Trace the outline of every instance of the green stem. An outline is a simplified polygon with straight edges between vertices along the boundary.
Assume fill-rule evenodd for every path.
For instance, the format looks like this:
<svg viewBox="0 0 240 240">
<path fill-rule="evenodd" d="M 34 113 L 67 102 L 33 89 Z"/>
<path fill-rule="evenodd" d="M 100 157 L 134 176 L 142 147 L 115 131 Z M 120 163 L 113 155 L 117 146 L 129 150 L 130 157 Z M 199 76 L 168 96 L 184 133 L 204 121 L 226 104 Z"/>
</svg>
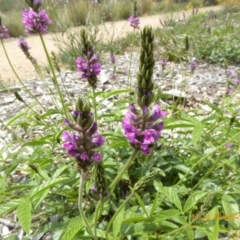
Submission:
<svg viewBox="0 0 240 240">
<path fill-rule="evenodd" d="M 6 57 L 9 64 L 13 72 L 21 84 L 25 90 L 32 98 L 36 100 L 41 107 L 46 111 L 46 109 L 44 107 L 31 92 L 31 91 L 28 90 L 26 86 L 25 86 L 23 82 L 15 70 L 10 60 L 4 44 L 2 39 L 1 38 L 1 43 Z"/>
<path fill-rule="evenodd" d="M 124 166 L 118 174 L 112 183 L 110 184 L 109 189 L 111 191 L 115 190 L 114 189 L 114 188 L 118 182 L 121 178 L 124 173 L 125 173 L 132 163 L 136 156 L 138 152 L 139 151 L 135 149 L 131 156 L 130 156 L 128 160 Z"/>
<path fill-rule="evenodd" d="M 97 227 L 98 219 L 100 218 L 102 211 L 105 199 L 103 196 L 98 203 L 95 211 L 94 224 L 94 234 L 97 239 Z"/>
<path fill-rule="evenodd" d="M 216 167 L 221 159 L 222 155 L 222 153 L 221 153 L 218 158 L 214 163 L 212 167 L 209 169 L 208 170 L 204 175 L 191 190 L 193 191 L 195 189 L 209 176 Z"/>
<path fill-rule="evenodd" d="M 78 195 L 79 193 L 78 200 L 78 206 L 80 214 L 81 215 L 88 232 L 93 239 L 96 240 L 98 239 L 96 238 L 95 238 L 93 234 L 90 226 L 87 220 L 82 207 L 83 201 L 83 193 L 85 182 L 85 174 L 82 172 L 81 171 L 80 178 L 79 191 Z"/>
<path fill-rule="evenodd" d="M 114 220 L 118 214 L 121 210 L 131 198 L 134 194 L 134 189 L 131 193 L 120 206 L 112 217 L 108 224 L 106 231 L 106 239 L 108 239 L 108 234 L 111 226 Z"/>
<path fill-rule="evenodd" d="M 98 119 L 97 113 L 97 109 L 96 96 L 95 89 L 96 88 L 92 87 L 93 99 L 93 103 L 94 115 L 96 123 Z"/>
<path fill-rule="evenodd" d="M 48 53 L 46 45 L 43 38 L 42 34 L 39 34 L 41 41 L 42 44 L 48 61 L 48 63 L 50 67 L 51 71 L 53 75 L 53 78 L 55 85 L 57 88 L 58 93 L 61 101 L 63 110 L 66 117 L 68 117 L 67 111 L 65 106 L 64 103 L 63 95 L 62 94 L 59 86 L 55 72 L 52 62 Z"/>
</svg>

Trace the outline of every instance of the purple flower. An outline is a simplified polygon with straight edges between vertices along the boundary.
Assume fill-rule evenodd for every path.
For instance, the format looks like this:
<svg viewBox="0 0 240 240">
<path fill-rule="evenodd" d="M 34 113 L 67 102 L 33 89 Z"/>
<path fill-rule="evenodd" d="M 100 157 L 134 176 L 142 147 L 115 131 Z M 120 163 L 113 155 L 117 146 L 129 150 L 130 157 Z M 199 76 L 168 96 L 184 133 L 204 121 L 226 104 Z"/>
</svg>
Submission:
<svg viewBox="0 0 240 240">
<path fill-rule="evenodd" d="M 30 48 L 28 45 L 28 44 L 24 38 L 22 37 L 20 37 L 18 43 L 18 45 L 26 56 Z"/>
<path fill-rule="evenodd" d="M 18 43 L 18 45 L 23 52 L 26 56 L 32 63 L 36 63 L 37 61 L 36 59 L 31 56 L 29 51 L 30 47 L 29 47 L 27 42 L 26 41 L 23 37 L 20 37 Z"/>
<path fill-rule="evenodd" d="M 233 143 L 230 142 L 228 143 L 224 146 L 228 149 L 229 149 L 233 147 Z"/>
<path fill-rule="evenodd" d="M 162 67 L 162 69 L 165 69 L 166 66 L 168 61 L 166 59 L 162 59 L 160 62 L 160 63 Z"/>
<path fill-rule="evenodd" d="M 99 153 L 94 153 L 94 155 L 92 157 L 93 160 L 98 162 L 102 160 L 102 155 Z"/>
<path fill-rule="evenodd" d="M 150 154 L 151 148 L 154 144 L 161 136 L 161 132 L 165 125 L 161 122 L 155 122 L 162 118 L 166 116 L 166 112 L 162 111 L 161 110 L 159 105 L 155 105 L 153 108 L 153 112 L 151 116 L 149 116 L 149 110 L 147 107 L 142 110 L 142 117 L 139 113 L 135 107 L 133 103 L 131 103 L 122 123 L 122 127 L 123 127 L 122 131 L 124 135 L 128 138 L 130 143 L 133 147 L 141 150 L 144 155 Z"/>
<path fill-rule="evenodd" d="M 235 84 L 238 85 L 240 84 L 240 78 L 239 77 L 235 79 Z"/>
<path fill-rule="evenodd" d="M 39 33 L 43 34 L 47 32 L 48 25 L 52 22 L 51 21 L 46 13 L 46 11 L 44 10 L 39 11 L 41 12 L 36 12 L 32 9 L 28 10 L 24 8 L 23 9 L 22 13 L 23 19 L 22 21 L 26 28 L 25 32 L 28 33 Z"/>
<path fill-rule="evenodd" d="M 160 105 L 156 104 L 155 106 L 154 104 L 152 115 L 149 120 L 151 121 L 155 121 L 166 116 L 166 112 L 165 111 L 161 111 Z"/>
<path fill-rule="evenodd" d="M 129 21 L 130 22 L 130 26 L 134 28 L 135 29 L 140 29 L 140 19 L 136 17 L 132 16 L 130 16 Z"/>
<path fill-rule="evenodd" d="M 8 29 L 4 26 L 3 27 L 0 23 L 0 39 L 5 39 L 10 37 Z"/>
<path fill-rule="evenodd" d="M 85 166 L 86 166 L 90 165 L 92 161 L 101 161 L 102 157 L 102 155 L 96 152 L 95 153 L 95 148 L 97 148 L 103 145 L 105 141 L 104 137 L 99 135 L 97 129 L 97 123 L 93 121 L 91 125 L 87 128 L 89 129 L 84 130 L 85 128 L 80 124 L 76 123 L 72 123 L 68 120 L 64 120 L 70 128 L 78 132 L 76 134 L 72 134 L 67 131 L 63 131 L 62 136 L 63 142 L 64 140 L 63 147 L 67 151 L 69 156 L 74 156 L 79 163 Z M 74 111 L 74 116 L 78 116 L 76 120 L 77 123 L 78 119 L 78 118 L 82 118 L 82 123 L 85 124 L 86 120 L 83 119 L 86 118 L 86 115 L 78 111 Z M 92 119 L 94 114 L 88 113 L 87 116 L 88 119 Z M 81 161 L 88 161 L 88 163 L 82 164 Z"/>
<path fill-rule="evenodd" d="M 235 76 L 235 73 L 233 69 L 227 69 L 226 73 L 227 77 L 231 78 Z"/>
<path fill-rule="evenodd" d="M 190 71 L 193 73 L 197 67 L 198 66 L 196 61 L 191 61 L 189 64 Z"/>
<path fill-rule="evenodd" d="M 98 63 L 98 59 L 97 55 L 94 54 L 89 61 L 84 59 L 85 58 L 79 57 L 76 59 L 76 63 L 77 71 L 82 72 L 82 78 L 93 78 L 100 74 L 101 70 L 101 65 L 102 64 Z"/>
</svg>

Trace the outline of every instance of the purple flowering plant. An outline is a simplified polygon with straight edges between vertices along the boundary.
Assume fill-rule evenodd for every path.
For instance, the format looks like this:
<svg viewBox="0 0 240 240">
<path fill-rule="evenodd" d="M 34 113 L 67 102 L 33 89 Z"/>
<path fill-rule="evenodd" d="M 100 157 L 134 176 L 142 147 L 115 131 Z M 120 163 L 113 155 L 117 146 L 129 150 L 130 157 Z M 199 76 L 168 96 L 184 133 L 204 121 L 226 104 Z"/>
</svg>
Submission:
<svg viewBox="0 0 240 240">
<path fill-rule="evenodd" d="M 5 39 L 10 37 L 9 31 L 8 31 L 7 27 L 2 25 L 2 21 L 0 16 L 0 40 Z"/>
</svg>

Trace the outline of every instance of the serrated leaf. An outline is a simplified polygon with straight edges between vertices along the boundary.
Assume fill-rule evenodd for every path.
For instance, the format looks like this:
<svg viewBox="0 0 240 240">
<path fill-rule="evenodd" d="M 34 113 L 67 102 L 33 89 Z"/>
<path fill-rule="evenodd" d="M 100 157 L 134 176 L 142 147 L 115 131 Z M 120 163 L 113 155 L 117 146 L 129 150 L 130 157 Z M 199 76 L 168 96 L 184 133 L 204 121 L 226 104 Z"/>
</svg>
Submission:
<svg viewBox="0 0 240 240">
<path fill-rule="evenodd" d="M 188 211 L 196 205 L 200 199 L 204 197 L 207 193 L 205 192 L 199 191 L 197 191 L 193 193 L 189 196 L 184 205 L 184 212 L 187 212 Z"/>
<path fill-rule="evenodd" d="M 26 199 L 22 201 L 17 208 L 17 210 L 16 211 L 19 223 L 23 229 L 27 234 L 30 232 L 31 226 L 31 203 L 29 199 Z"/>
<path fill-rule="evenodd" d="M 116 239 L 120 231 L 124 215 L 125 211 L 125 205 L 118 213 L 113 222 L 113 234 Z"/>
<path fill-rule="evenodd" d="M 240 228 L 239 210 L 239 207 L 237 202 L 232 196 L 228 195 L 223 195 L 222 199 L 222 203 L 225 215 L 224 214 L 224 219 L 229 221 L 230 224 L 234 229 L 239 230 Z"/>
<path fill-rule="evenodd" d="M 162 184 L 156 181 L 154 181 L 154 183 L 155 189 L 159 192 L 163 193 L 168 199 L 170 201 L 180 210 L 182 211 L 181 201 L 180 200 L 174 188 L 170 187 L 163 187 Z"/>
<path fill-rule="evenodd" d="M 62 239 L 63 240 L 72 240 L 77 233 L 83 228 L 83 225 L 81 224 L 78 225 L 73 227 L 66 231 Z"/>
</svg>

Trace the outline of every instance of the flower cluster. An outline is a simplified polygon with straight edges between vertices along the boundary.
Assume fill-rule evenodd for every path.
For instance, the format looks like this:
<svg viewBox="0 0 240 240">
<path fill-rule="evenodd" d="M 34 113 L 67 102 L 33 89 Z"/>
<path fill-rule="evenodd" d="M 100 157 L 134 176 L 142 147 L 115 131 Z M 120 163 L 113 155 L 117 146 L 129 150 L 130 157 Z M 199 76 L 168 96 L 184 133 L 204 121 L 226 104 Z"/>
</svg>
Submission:
<svg viewBox="0 0 240 240">
<path fill-rule="evenodd" d="M 96 88 L 97 78 L 101 71 L 101 64 L 99 63 L 99 59 L 97 55 L 95 54 L 91 43 L 90 43 L 88 35 L 85 29 L 84 28 L 81 32 L 81 37 L 82 51 L 83 57 L 78 57 L 76 60 L 76 65 L 77 71 L 82 72 L 82 78 L 86 78 L 88 81 L 89 85 L 93 87 L 94 88 Z"/>
<path fill-rule="evenodd" d="M 161 136 L 161 131 L 163 130 L 164 126 L 163 122 L 159 122 L 158 120 L 166 116 L 166 112 L 162 111 L 161 110 L 159 105 L 154 105 L 153 110 L 151 116 L 149 113 L 149 108 L 147 107 L 144 108 L 142 116 L 133 103 L 131 103 L 129 108 L 122 123 L 123 130 L 123 134 L 129 139 L 131 145 L 136 149 L 140 149 L 143 154 L 147 155 L 151 153 L 151 148 L 154 144 Z"/>
<path fill-rule="evenodd" d="M 8 29 L 4 26 L 2 26 L 1 17 L 0 19 L 0 39 L 5 39 L 10 37 Z"/>
<path fill-rule="evenodd" d="M 28 45 L 27 41 L 22 37 L 20 37 L 18 43 L 18 45 L 23 52 L 26 56 L 32 63 L 36 63 L 37 62 L 35 58 L 32 57 L 29 52 L 30 47 Z"/>
<path fill-rule="evenodd" d="M 10 37 L 8 30 L 5 26 L 0 26 L 0 39 L 5 39 Z"/>
<path fill-rule="evenodd" d="M 66 149 L 69 155 L 75 157 L 77 164 L 80 169 L 87 170 L 88 167 L 91 166 L 94 161 L 98 162 L 102 160 L 102 155 L 94 150 L 103 145 L 104 141 L 105 141 L 104 137 L 99 135 L 97 123 L 94 120 L 93 115 L 90 111 L 90 107 L 89 107 L 88 103 L 83 103 L 81 99 L 79 99 L 77 104 L 76 109 L 73 113 L 73 118 L 75 123 L 70 122 L 68 119 L 64 122 L 73 130 L 77 133 L 72 134 L 67 131 L 63 131 L 62 138 L 64 142 L 63 148 Z"/>
<path fill-rule="evenodd" d="M 130 16 L 129 21 L 130 22 L 130 26 L 134 28 L 135 29 L 140 29 L 140 19 L 136 17 L 132 16 Z"/>
<path fill-rule="evenodd" d="M 25 32 L 29 34 L 30 33 L 39 33 L 43 34 L 47 32 L 48 26 L 51 22 L 45 10 L 37 11 L 35 11 L 31 8 L 28 10 L 24 8 L 23 9 L 22 13 L 23 19 L 22 21 L 26 28 Z"/>
<path fill-rule="evenodd" d="M 98 56 L 95 54 L 94 54 L 90 57 L 92 58 L 88 58 L 85 60 L 84 58 L 80 57 L 79 56 L 76 60 L 77 71 L 82 72 L 82 78 L 93 78 L 100 74 L 101 70 L 101 65 L 98 61 Z M 90 56 L 90 53 L 89 54 Z"/>
</svg>

